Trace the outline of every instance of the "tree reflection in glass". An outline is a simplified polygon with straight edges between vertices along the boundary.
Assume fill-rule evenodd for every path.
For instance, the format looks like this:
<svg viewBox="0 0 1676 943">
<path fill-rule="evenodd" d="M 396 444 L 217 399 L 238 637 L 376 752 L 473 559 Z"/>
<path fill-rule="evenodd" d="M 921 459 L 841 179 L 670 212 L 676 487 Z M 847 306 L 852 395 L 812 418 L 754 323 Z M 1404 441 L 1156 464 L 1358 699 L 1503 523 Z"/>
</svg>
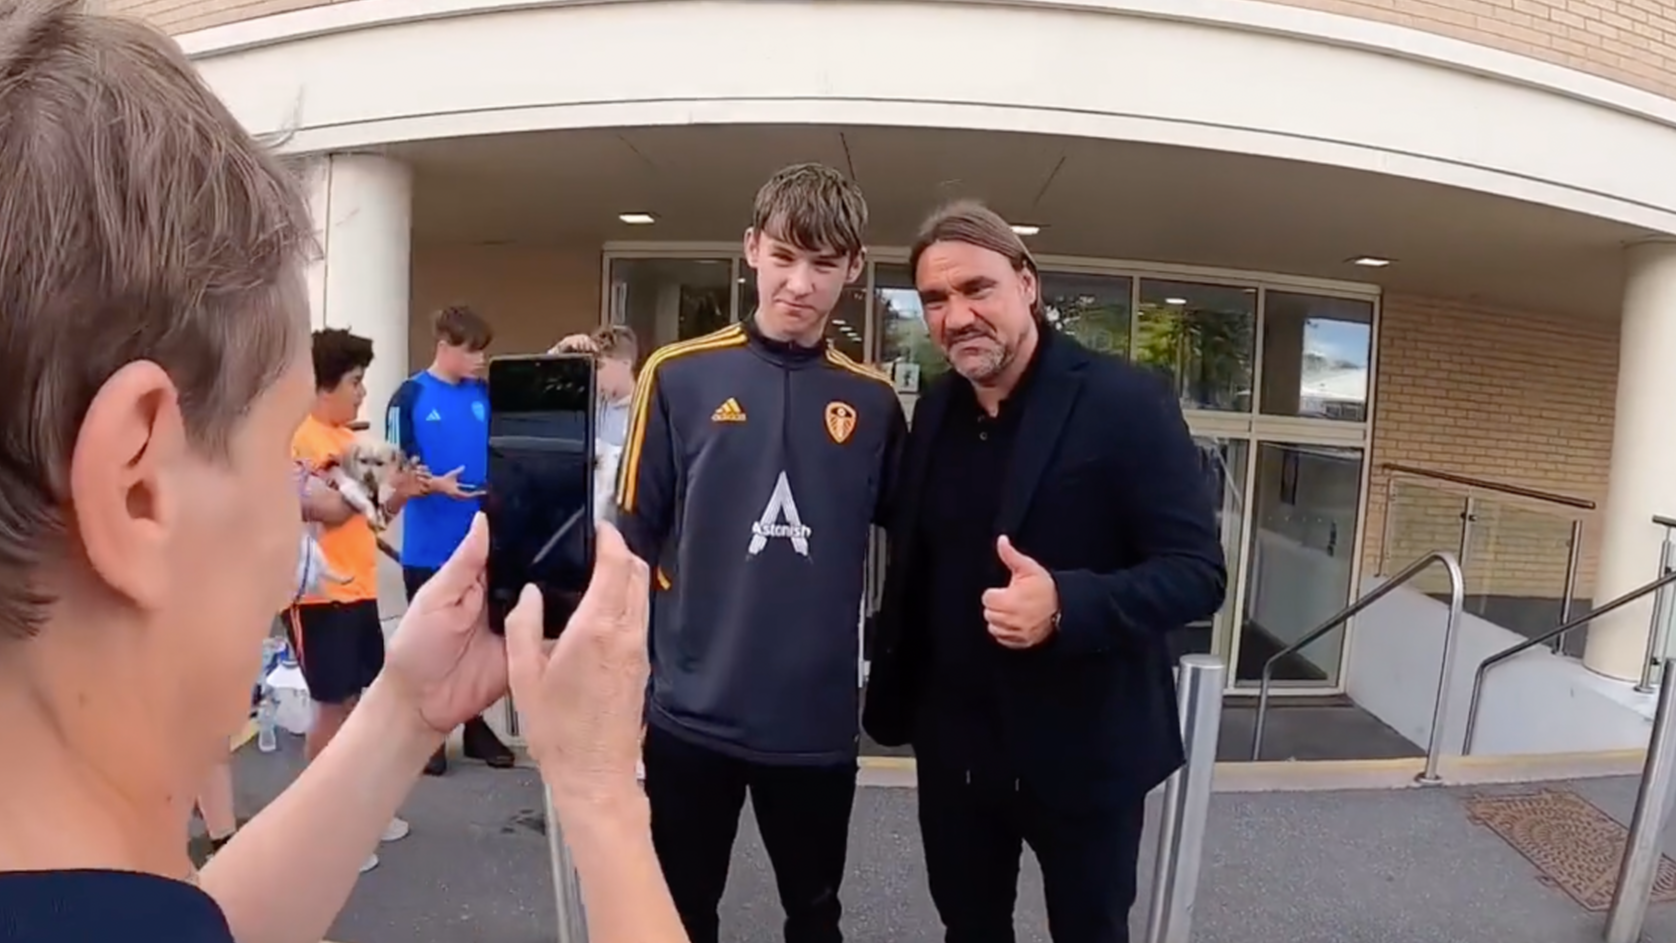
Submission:
<svg viewBox="0 0 1676 943">
<path fill-rule="evenodd" d="M 1046 319 L 1050 325 L 1075 338 L 1086 347 L 1099 352 L 1126 358 L 1129 352 L 1131 301 L 1131 280 L 1125 277 L 1046 272 L 1041 275 L 1041 290 Z"/>
<path fill-rule="evenodd" d="M 934 378 L 947 371 L 948 363 L 942 352 L 930 337 L 921 303 L 913 279 L 904 265 L 877 264 L 874 278 L 874 313 L 881 335 L 879 365 L 888 372 L 898 363 L 916 364 L 919 368 L 919 392 Z"/>
<path fill-rule="evenodd" d="M 1146 279 L 1141 282 L 1140 303 L 1136 321 L 1134 358 L 1136 362 L 1169 376 L 1184 408 L 1250 412 L 1256 305 L 1256 289 Z"/>
</svg>

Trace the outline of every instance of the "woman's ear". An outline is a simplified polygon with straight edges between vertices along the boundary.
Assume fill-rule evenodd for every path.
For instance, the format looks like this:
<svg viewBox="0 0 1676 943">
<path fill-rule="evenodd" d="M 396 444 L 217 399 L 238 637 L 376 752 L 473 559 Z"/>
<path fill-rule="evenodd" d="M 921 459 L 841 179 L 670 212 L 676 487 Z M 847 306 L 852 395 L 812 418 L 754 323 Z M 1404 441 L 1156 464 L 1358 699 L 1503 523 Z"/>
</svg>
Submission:
<svg viewBox="0 0 1676 943">
<path fill-rule="evenodd" d="M 171 529 L 180 523 L 176 512 L 177 486 L 170 476 L 187 457 L 188 443 L 174 383 L 158 364 L 142 361 L 123 366 L 102 385 L 89 406 L 71 453 L 69 484 L 76 536 L 97 576 L 119 594 L 145 608 L 158 607 L 170 581 L 164 564 Z"/>
</svg>

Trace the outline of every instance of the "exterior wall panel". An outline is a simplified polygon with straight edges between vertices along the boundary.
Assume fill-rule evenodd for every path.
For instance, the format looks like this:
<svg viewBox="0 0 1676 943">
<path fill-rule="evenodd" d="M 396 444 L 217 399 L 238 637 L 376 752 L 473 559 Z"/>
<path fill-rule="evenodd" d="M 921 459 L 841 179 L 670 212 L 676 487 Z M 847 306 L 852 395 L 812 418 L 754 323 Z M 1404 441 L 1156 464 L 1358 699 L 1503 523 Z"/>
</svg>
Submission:
<svg viewBox="0 0 1676 943">
<path fill-rule="evenodd" d="M 1379 466 L 1400 463 L 1587 499 L 1604 506 L 1612 434 L 1618 345 L 1618 324 L 1533 315 L 1443 300 L 1392 295 L 1383 304 L 1372 454 L 1373 466 L 1363 544 L 1365 575 L 1374 573 L 1381 557 L 1389 475 Z M 1475 534 L 1465 561 L 1469 594 L 1530 600 L 1560 598 L 1566 559 L 1565 547 L 1555 544 L 1568 532 L 1557 508 L 1486 495 L 1480 499 Z M 1462 494 L 1437 485 L 1420 486 L 1399 481 L 1389 553 L 1394 569 L 1433 549 L 1454 549 L 1458 545 Z M 1598 514 L 1585 513 L 1585 542 L 1577 596 L 1591 597 L 1598 546 Z M 1447 587 L 1440 574 L 1420 585 L 1439 593 Z"/>
<path fill-rule="evenodd" d="M 1676 98 L 1676 7 L 1665 0 L 1272 0 L 1283 5 L 1368 19 L 1417 29 L 1528 56 L 1621 82 Z M 145 17 L 171 32 L 180 33 L 344 0 L 103 0 L 104 9 Z"/>
</svg>

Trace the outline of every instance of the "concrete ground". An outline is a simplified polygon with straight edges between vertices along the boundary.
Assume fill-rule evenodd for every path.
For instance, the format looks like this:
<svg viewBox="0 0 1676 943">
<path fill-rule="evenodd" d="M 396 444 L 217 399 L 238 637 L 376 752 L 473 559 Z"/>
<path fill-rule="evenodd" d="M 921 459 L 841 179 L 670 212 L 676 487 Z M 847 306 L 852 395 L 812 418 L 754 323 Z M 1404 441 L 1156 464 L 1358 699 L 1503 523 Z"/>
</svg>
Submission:
<svg viewBox="0 0 1676 943">
<path fill-rule="evenodd" d="M 1195 943 L 1503 943 L 1594 943 L 1605 920 L 1538 880 L 1534 867 L 1491 831 L 1468 820 L 1463 799 L 1503 786 L 1460 789 L 1219 794 L 1214 797 L 1193 936 Z M 382 866 L 364 876 L 330 937 L 343 943 L 546 943 L 556 938 L 554 907 L 536 775 L 530 770 L 497 771 L 461 762 L 446 777 L 421 781 L 402 812 L 414 826 L 410 837 L 381 849 Z M 859 794 L 852 834 L 850 874 L 844 889 L 848 939 L 857 943 L 900 943 L 942 939 L 925 886 L 911 788 L 870 787 Z M 725 936 L 736 943 L 777 942 L 780 917 L 770 870 L 747 812 L 722 910 Z M 248 815 L 283 787 L 299 767 L 298 740 L 284 735 L 281 753 L 262 755 L 247 745 L 235 765 L 241 812 Z M 1618 778 L 1555 785 L 1575 790 L 1622 823 L 1629 820 L 1636 782 Z M 1020 943 L 1047 943 L 1039 874 L 1027 860 L 1017 912 Z M 1676 941 L 1676 906 L 1655 905 L 1648 922 L 1648 940 Z M 1134 913 L 1138 939 L 1150 876 L 1153 838 L 1144 842 L 1142 903 Z"/>
</svg>

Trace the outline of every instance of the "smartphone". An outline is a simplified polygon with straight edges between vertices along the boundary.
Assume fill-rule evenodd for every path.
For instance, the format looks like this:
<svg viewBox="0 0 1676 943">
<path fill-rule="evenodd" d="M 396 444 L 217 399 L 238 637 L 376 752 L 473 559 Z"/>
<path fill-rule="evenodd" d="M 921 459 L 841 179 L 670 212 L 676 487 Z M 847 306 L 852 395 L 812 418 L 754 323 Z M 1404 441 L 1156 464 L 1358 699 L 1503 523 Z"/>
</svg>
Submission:
<svg viewBox="0 0 1676 943">
<path fill-rule="evenodd" d="M 594 559 L 595 361 L 587 353 L 496 357 L 489 363 L 489 457 L 482 505 L 491 531 L 487 572 L 489 625 L 497 633 L 504 633 L 505 621 L 527 583 L 537 586 L 544 599 L 544 636 L 556 639 L 576 608 L 590 578 Z"/>
</svg>

